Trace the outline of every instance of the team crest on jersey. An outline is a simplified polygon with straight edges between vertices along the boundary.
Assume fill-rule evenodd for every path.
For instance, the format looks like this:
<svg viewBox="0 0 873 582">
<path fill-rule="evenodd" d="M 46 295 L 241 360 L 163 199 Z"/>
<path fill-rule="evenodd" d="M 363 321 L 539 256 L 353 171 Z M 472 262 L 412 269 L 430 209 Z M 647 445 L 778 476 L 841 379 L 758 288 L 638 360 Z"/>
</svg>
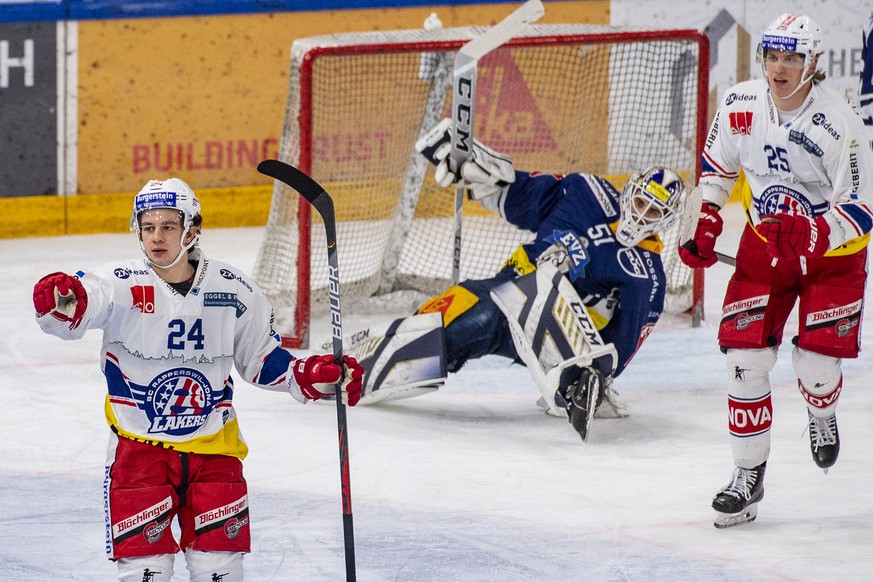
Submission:
<svg viewBox="0 0 873 582">
<path fill-rule="evenodd" d="M 197 370 L 189 368 L 174 368 L 159 375 L 148 384 L 144 409 L 150 421 L 149 433 L 163 433 L 175 436 L 183 436 L 195 432 L 205 421 L 214 406 L 214 392 L 206 377 Z"/>
<path fill-rule="evenodd" d="M 546 241 L 555 244 L 563 246 L 567 253 L 569 261 L 569 276 L 571 281 L 575 281 L 579 277 L 584 276 L 584 269 L 590 260 L 590 256 L 587 252 L 586 248 L 587 240 L 577 236 L 572 230 L 562 231 L 555 230 L 550 236 L 546 237 Z"/>
<path fill-rule="evenodd" d="M 760 215 L 783 213 L 798 214 L 809 216 L 815 216 L 820 213 L 803 194 L 786 186 L 781 184 L 777 184 L 766 188 L 761 194 L 759 198 L 755 200 L 756 209 Z"/>
</svg>

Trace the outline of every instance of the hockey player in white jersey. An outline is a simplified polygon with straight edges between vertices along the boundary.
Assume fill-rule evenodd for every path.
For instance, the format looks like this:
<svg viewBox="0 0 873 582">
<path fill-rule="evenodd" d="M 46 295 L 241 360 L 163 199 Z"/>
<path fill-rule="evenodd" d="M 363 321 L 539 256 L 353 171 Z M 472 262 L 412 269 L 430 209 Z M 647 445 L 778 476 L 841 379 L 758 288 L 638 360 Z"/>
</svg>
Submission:
<svg viewBox="0 0 873 582">
<path fill-rule="evenodd" d="M 773 415 L 769 374 L 775 364 L 787 318 L 798 301 L 799 325 L 791 357 L 800 392 L 808 407 L 807 422 L 813 461 L 826 472 L 837 461 L 840 444 L 835 413 L 843 384 L 841 359 L 857 357 L 860 347 L 860 329 L 866 279 L 867 246 L 873 221 L 873 156 L 865 140 L 862 120 L 842 96 L 820 84 L 825 74 L 817 69 L 823 51 L 821 27 L 809 16 L 783 14 L 766 29 L 757 53 L 765 78 L 741 83 L 728 90 L 719 107 L 706 140 L 699 186 L 703 191 L 703 201 L 694 238 L 679 254 L 691 267 L 707 267 L 715 263 L 714 244 L 723 227 L 719 213 L 739 179 L 748 220 L 737 251 L 736 268 L 727 288 L 717 340 L 727 359 L 729 427 L 735 470 L 730 483 L 715 495 L 716 527 L 726 527 L 753 520 L 764 491 L 763 481 L 770 450 L 770 428 Z"/>
<path fill-rule="evenodd" d="M 268 390 L 287 391 L 301 403 L 333 393 L 333 386 L 342 380 L 342 397 L 350 407 L 360 399 L 362 367 L 347 355 L 341 368 L 329 354 L 297 358 L 283 348 L 272 326 L 272 308 L 262 292 L 239 269 L 206 257 L 197 246 L 201 227 L 200 203 L 188 185 L 178 178 L 150 181 L 135 197 L 130 227 L 135 231 L 145 258 L 113 263 L 73 275 L 58 272 L 45 276 L 34 286 L 33 301 L 39 326 L 47 333 L 68 340 L 79 339 L 90 329 L 103 330 L 101 362 L 108 390 L 104 408 L 111 435 L 105 475 L 106 547 L 109 558 L 117 563 L 119 580 L 163 582 L 171 580 L 175 553 L 183 549 L 191 581 L 204 582 L 219 579 L 228 582 L 243 580 L 242 555 L 250 550 L 249 509 L 241 462 L 249 450 L 240 432 L 233 404 L 234 382 L 231 373 L 234 366 L 243 380 Z M 177 517 L 182 538 L 177 542 L 170 526 Z"/>
</svg>

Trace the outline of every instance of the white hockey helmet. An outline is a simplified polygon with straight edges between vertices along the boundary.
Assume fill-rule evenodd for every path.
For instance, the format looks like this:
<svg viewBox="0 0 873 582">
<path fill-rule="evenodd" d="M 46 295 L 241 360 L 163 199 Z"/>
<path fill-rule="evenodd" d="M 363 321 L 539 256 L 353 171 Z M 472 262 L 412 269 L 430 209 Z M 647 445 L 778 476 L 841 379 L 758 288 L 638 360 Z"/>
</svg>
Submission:
<svg viewBox="0 0 873 582">
<path fill-rule="evenodd" d="M 188 251 L 196 245 L 199 239 L 199 228 L 202 220 L 200 214 L 201 205 L 193 191 L 187 183 L 177 177 L 163 180 L 151 180 L 136 194 L 130 221 L 131 230 L 135 231 L 142 247 L 142 239 L 140 229 L 140 217 L 143 212 L 156 209 L 173 209 L 179 211 L 182 218 L 183 233 L 181 239 L 183 243 L 183 248 L 173 262 L 168 265 L 160 265 L 164 268 L 172 267 L 179 261 L 184 252 Z M 186 246 L 184 242 L 189 231 L 193 227 L 197 229 L 193 238 Z"/>
<path fill-rule="evenodd" d="M 139 231 L 139 215 L 148 210 L 164 208 L 179 210 L 183 217 L 183 226 L 187 228 L 193 224 L 196 216 L 200 215 L 200 203 L 190 186 L 178 177 L 162 180 L 152 180 L 147 183 L 134 198 L 134 204 L 131 219 L 131 230 Z"/>
<path fill-rule="evenodd" d="M 822 31 L 819 23 L 807 15 L 784 13 L 767 27 L 758 46 L 756 59 L 762 66 L 766 78 L 766 70 L 764 66 L 766 51 L 773 50 L 796 53 L 804 57 L 803 66 L 805 70 L 798 89 L 806 83 L 810 81 L 815 73 L 816 57 L 824 53 Z"/>
<path fill-rule="evenodd" d="M 620 206 L 621 214 L 616 232 L 617 241 L 627 247 L 633 247 L 645 238 L 666 230 L 672 226 L 678 218 L 684 187 L 682 179 L 672 170 L 662 167 L 652 167 L 644 171 L 633 175 L 623 188 L 620 198 Z"/>
</svg>

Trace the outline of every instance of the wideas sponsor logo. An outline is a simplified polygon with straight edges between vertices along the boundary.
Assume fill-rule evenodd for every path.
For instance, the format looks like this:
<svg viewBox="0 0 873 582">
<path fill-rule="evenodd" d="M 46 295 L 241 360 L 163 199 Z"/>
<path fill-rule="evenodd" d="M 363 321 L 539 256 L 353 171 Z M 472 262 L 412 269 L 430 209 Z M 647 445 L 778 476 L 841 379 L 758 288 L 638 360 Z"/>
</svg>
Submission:
<svg viewBox="0 0 873 582">
<path fill-rule="evenodd" d="M 134 270 L 124 267 L 119 267 L 114 269 L 113 274 L 118 278 L 123 280 L 128 278 L 132 275 L 148 275 L 148 270 L 144 270 L 138 269 Z"/>
<path fill-rule="evenodd" d="M 231 281 L 236 280 L 247 289 L 251 292 L 253 292 L 251 285 L 244 279 L 239 275 L 236 274 L 228 269 L 221 268 L 219 272 L 220 276 L 226 279 Z"/>
<path fill-rule="evenodd" d="M 825 113 L 818 112 L 813 115 L 812 120 L 813 125 L 818 126 L 825 130 L 834 140 L 840 140 L 841 136 L 827 119 Z"/>
<path fill-rule="evenodd" d="M 726 105 L 731 105 L 736 102 L 745 102 L 756 101 L 757 98 L 756 95 L 740 93 L 730 93 L 725 100 Z"/>
</svg>

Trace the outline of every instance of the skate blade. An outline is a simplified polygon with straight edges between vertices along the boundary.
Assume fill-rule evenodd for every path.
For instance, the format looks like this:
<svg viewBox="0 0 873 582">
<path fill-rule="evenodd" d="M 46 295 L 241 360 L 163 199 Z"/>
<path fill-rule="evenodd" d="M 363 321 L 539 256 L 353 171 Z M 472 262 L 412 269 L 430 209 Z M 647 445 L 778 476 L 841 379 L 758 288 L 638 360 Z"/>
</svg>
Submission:
<svg viewBox="0 0 873 582">
<path fill-rule="evenodd" d="M 751 522 L 755 520 L 757 516 L 757 503 L 753 503 L 746 507 L 743 511 L 731 514 L 716 512 L 716 518 L 714 522 L 714 526 L 719 529 L 727 528 Z"/>
</svg>

